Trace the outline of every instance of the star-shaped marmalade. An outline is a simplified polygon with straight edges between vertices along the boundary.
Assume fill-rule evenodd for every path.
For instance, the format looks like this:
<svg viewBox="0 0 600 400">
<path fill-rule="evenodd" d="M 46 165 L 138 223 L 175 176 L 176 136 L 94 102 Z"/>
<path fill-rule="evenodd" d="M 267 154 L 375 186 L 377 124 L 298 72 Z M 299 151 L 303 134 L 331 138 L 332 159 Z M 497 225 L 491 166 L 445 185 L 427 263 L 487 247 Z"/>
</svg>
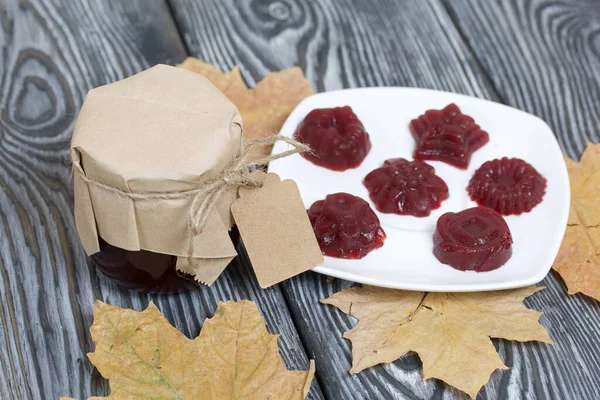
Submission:
<svg viewBox="0 0 600 400">
<path fill-rule="evenodd" d="M 422 115 L 410 122 L 410 130 L 416 141 L 416 147 L 413 157 L 418 160 L 433 160 L 442 161 L 462 169 L 466 169 L 474 152 L 479 149 L 489 141 L 488 133 L 482 130 L 471 117 L 462 113 L 456 104 L 451 104 L 440 110 L 428 110 Z"/>
</svg>

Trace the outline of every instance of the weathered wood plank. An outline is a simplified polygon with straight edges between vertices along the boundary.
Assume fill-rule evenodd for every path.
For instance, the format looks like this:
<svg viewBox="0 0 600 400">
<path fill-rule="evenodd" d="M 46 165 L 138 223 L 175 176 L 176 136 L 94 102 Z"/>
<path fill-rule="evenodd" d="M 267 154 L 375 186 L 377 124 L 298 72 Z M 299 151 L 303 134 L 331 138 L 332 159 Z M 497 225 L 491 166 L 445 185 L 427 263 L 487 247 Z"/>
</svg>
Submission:
<svg viewBox="0 0 600 400">
<path fill-rule="evenodd" d="M 589 140 L 597 143 L 600 139 L 600 49 L 598 39 L 600 32 L 600 5 L 599 1 L 549 0 L 517 0 L 508 2 L 494 1 L 483 3 L 476 0 L 443 1 L 478 60 L 489 75 L 497 92 L 505 103 L 536 115 L 548 122 L 555 132 L 564 151 L 573 157 L 579 157 Z"/>
<path fill-rule="evenodd" d="M 30 1 L 7 0 L 0 3 L 0 109 L 0 300 L 0 398 L 50 399 L 65 395 L 83 398 L 108 393 L 108 385 L 92 367 L 85 355 L 94 348 L 88 330 L 92 320 L 92 305 L 95 299 L 140 310 L 152 299 L 174 325 L 190 337 L 196 336 L 205 318 L 211 316 L 220 300 L 249 299 L 256 301 L 271 332 L 281 333 L 280 346 L 284 364 L 291 369 L 308 368 L 308 361 L 279 288 L 259 290 L 250 270 L 239 262 L 211 287 L 178 295 L 166 296 L 140 295 L 122 290 L 95 272 L 87 262 L 76 232 L 72 215 L 72 184 L 67 163 L 69 143 L 77 111 L 90 88 L 123 78 L 158 62 L 173 63 L 181 61 L 186 54 L 166 4 L 161 1 L 149 2 L 142 0 L 118 2 L 38 0 Z M 316 382 L 309 398 L 323 398 Z"/>
<path fill-rule="evenodd" d="M 332 1 L 310 2 L 295 0 L 263 1 L 205 0 L 202 4 L 188 0 L 170 0 L 188 49 L 192 54 L 227 69 L 238 63 L 248 84 L 254 84 L 270 71 L 300 65 L 316 88 L 324 90 L 358 86 L 409 86 L 442 89 L 500 101 L 537 113 L 529 104 L 542 104 L 552 92 L 552 81 L 538 78 L 536 86 L 494 68 L 496 60 L 494 44 L 500 37 L 490 38 L 486 45 L 492 62 L 489 66 L 471 54 L 468 45 L 476 42 L 488 26 L 503 27 L 511 22 L 509 18 L 497 12 L 468 35 L 469 43 L 464 41 L 444 6 L 438 2 L 402 2 L 383 0 L 366 3 L 358 0 L 341 2 Z M 506 399 L 535 398 L 554 399 L 599 397 L 598 360 L 592 356 L 600 350 L 600 328 L 598 303 L 580 296 L 567 297 L 559 280 L 551 273 L 543 283 L 549 288 L 527 301 L 528 305 L 545 312 L 542 322 L 557 342 L 554 346 L 535 343 L 524 344 L 495 340 L 501 357 L 512 370 L 495 372 L 479 397 L 483 399 Z M 350 377 L 350 344 L 340 336 L 354 325 L 354 320 L 330 307 L 319 305 L 318 300 L 352 284 L 337 280 L 330 284 L 324 276 L 308 273 L 283 284 L 284 295 L 309 354 L 317 360 L 317 375 L 326 396 L 332 399 L 413 398 L 465 398 L 463 394 L 436 381 L 422 382 L 418 357 L 409 355 L 394 363 L 369 369 Z M 595 119 L 580 122 L 598 109 L 589 108 L 580 114 L 575 104 L 598 104 L 595 83 L 584 79 L 577 83 L 562 79 L 558 82 L 566 93 L 577 93 L 578 102 L 563 108 L 560 102 L 546 114 L 541 113 L 557 131 L 565 150 L 576 155 L 572 143 L 583 143 L 583 135 L 588 129 Z M 572 62 L 582 71 L 583 61 L 572 60 L 574 53 L 564 56 L 563 64 L 553 64 L 552 56 L 561 49 L 550 46 L 534 49 L 544 54 L 547 68 L 558 68 Z M 589 36 L 579 48 L 586 58 L 597 61 L 596 36 Z M 516 47 L 502 56 L 504 65 L 526 59 Z M 512 101 L 501 88 L 508 85 L 519 85 L 522 101 Z M 568 10 L 587 10 L 587 6 L 563 1 Z M 559 130 L 560 124 L 553 121 L 568 121 L 569 129 Z M 513 20 L 528 10 L 512 10 Z M 464 10 L 478 2 L 474 1 L 457 7 Z M 597 75 L 597 69 L 587 76 Z"/>
</svg>

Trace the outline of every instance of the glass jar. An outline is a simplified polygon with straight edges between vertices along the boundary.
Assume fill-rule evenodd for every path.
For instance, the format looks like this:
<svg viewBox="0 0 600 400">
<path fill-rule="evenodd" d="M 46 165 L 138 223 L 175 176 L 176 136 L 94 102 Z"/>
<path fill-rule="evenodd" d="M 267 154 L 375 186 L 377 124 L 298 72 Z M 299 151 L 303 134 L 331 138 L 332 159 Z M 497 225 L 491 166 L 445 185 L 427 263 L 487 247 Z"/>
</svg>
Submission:
<svg viewBox="0 0 600 400">
<path fill-rule="evenodd" d="M 151 293 L 174 293 L 192 289 L 199 286 L 190 275 L 177 271 L 176 267 L 177 257 L 170 255 L 143 250 L 137 251 L 128 251 L 109 244 L 100 238 L 100 251 L 90 256 L 96 267 L 101 273 L 127 289 Z"/>
<path fill-rule="evenodd" d="M 170 255 L 143 250 L 137 251 L 130 251 L 114 246 L 99 238 L 100 246 L 100 251 L 90 256 L 91 259 L 98 271 L 118 284 L 130 290 L 150 293 L 165 294 L 176 293 L 194 289 L 201 286 L 192 276 L 176 269 L 177 257 Z M 237 246 L 239 239 L 239 233 L 235 227 L 230 232 L 231 241 Z"/>
<path fill-rule="evenodd" d="M 76 122 L 71 145 L 74 185 L 74 211 L 77 228 L 84 248 L 99 271 L 119 284 L 133 290 L 157 293 L 173 293 L 197 287 L 199 282 L 212 283 L 236 255 L 235 246 L 237 234 L 228 234 L 233 224 L 230 208 L 237 195 L 237 188 L 232 187 L 221 193 L 219 199 L 207 213 L 206 225 L 199 231 L 190 230 L 195 215 L 192 210 L 196 194 L 201 194 L 203 185 L 218 177 L 233 161 L 242 145 L 241 117 L 236 107 L 203 76 L 183 69 L 162 65 L 158 65 L 131 77 L 91 90 L 87 95 Z"/>
</svg>

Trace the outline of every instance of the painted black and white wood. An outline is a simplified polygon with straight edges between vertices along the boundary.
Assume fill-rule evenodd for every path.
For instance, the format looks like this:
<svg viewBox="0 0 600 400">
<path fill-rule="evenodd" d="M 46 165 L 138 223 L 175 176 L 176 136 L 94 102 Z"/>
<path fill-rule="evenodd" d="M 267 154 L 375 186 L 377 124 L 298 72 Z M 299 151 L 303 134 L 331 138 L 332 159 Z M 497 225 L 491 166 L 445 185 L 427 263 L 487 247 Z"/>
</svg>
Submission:
<svg viewBox="0 0 600 400">
<path fill-rule="evenodd" d="M 484 4 L 476 0 L 444 0 L 451 17 L 478 61 L 484 68 L 502 100 L 512 106 L 525 110 L 545 120 L 553 129 L 563 149 L 569 156 L 578 158 L 588 142 L 599 143 L 600 137 L 600 2 L 592 0 L 573 1 L 537 0 L 495 1 Z"/>
<path fill-rule="evenodd" d="M 366 3 L 359 0 L 311 2 L 297 0 L 263 1 L 207 0 L 200 5 L 190 0 L 171 0 L 174 15 L 188 49 L 192 54 L 226 69 L 239 64 L 248 83 L 254 84 L 270 71 L 300 65 L 319 91 L 358 86 L 406 86 L 441 89 L 495 100 L 536 114 L 547 120 L 557 134 L 565 152 L 577 158 L 589 139 L 598 141 L 598 115 L 600 96 L 598 88 L 600 20 L 598 2 L 552 1 L 479 2 L 475 0 L 447 1 L 375 1 Z M 529 398 L 552 399 L 600 398 L 600 365 L 596 355 L 600 349 L 600 304 L 583 296 L 567 297 L 561 279 L 552 272 L 543 283 L 549 288 L 526 301 L 529 306 L 545 312 L 542 321 L 558 344 L 519 343 L 495 340 L 501 357 L 512 369 L 495 372 L 479 397 L 483 399 Z M 341 334 L 353 326 L 356 321 L 331 307 L 320 305 L 318 300 L 352 284 L 308 272 L 283 284 L 283 291 L 298 331 L 310 357 L 316 359 L 318 379 L 327 399 L 413 398 L 418 399 L 467 397 L 437 381 L 422 382 L 418 358 L 411 354 L 394 363 L 369 369 L 357 375 L 350 376 L 351 347 Z"/>
<path fill-rule="evenodd" d="M 69 144 L 76 113 L 90 88 L 123 78 L 159 62 L 173 64 L 184 59 L 186 52 L 166 3 L 159 1 L 32 1 L 4 0 L 0 3 L 0 76 L 0 107 L 2 111 L 0 125 L 0 399 L 56 399 L 60 396 L 72 396 L 81 399 L 109 393 L 108 385 L 87 360 L 86 353 L 94 349 L 88 330 L 92 322 L 92 304 L 96 298 L 115 305 L 142 310 L 152 299 L 175 326 L 189 337 L 196 337 L 205 318 L 212 316 L 219 301 L 246 299 L 254 300 L 265 317 L 269 331 L 282 334 L 279 340 L 283 363 L 290 369 L 307 369 L 308 361 L 279 287 L 261 291 L 246 264 L 236 263 L 212 287 L 173 296 L 147 296 L 122 290 L 97 274 L 87 262 L 75 229 L 72 212 L 72 184 L 67 162 Z M 318 383 L 313 383 L 310 399 L 323 399 Z"/>
<path fill-rule="evenodd" d="M 353 326 L 355 320 L 317 301 L 351 284 L 309 272 L 264 292 L 258 288 L 244 256 L 210 288 L 173 296 L 148 296 L 123 291 L 93 271 L 79 243 L 72 216 L 72 186 L 67 165 L 68 145 L 77 111 L 88 89 L 126 77 L 155 63 L 176 63 L 190 53 L 227 70 L 238 63 L 248 84 L 253 85 L 270 71 L 300 65 L 318 91 L 361 86 L 408 86 L 444 89 L 499 101 L 541 116 L 553 127 L 566 153 L 578 158 L 587 140 L 599 141 L 600 8 L 598 1 L 546 0 L 480 2 L 476 0 L 439 1 L 355 0 L 222 0 L 120 1 L 0 0 L 0 194 L 0 398 L 49 399 L 65 394 L 79 398 L 108 393 L 108 386 L 84 356 L 93 346 L 88 331 L 92 318 L 91 306 L 95 299 L 140 310 L 154 300 L 170 321 L 188 336 L 196 336 L 205 318 L 212 315 L 219 301 L 246 298 L 256 301 L 271 332 L 281 333 L 280 347 L 285 366 L 292 369 L 307 368 L 309 357 L 317 361 L 317 380 L 311 388 L 310 399 L 438 399 L 465 398 L 464 394 L 437 381 L 422 382 L 418 357 L 411 354 L 389 365 L 374 367 L 354 376 L 348 375 L 352 349 L 341 333 Z M 510 371 L 496 371 L 478 398 L 600 399 L 600 304 L 583 296 L 566 296 L 561 280 L 551 273 L 543 283 L 549 287 L 527 301 L 529 306 L 546 312 L 542 319 L 556 345 L 494 341 Z"/>
</svg>

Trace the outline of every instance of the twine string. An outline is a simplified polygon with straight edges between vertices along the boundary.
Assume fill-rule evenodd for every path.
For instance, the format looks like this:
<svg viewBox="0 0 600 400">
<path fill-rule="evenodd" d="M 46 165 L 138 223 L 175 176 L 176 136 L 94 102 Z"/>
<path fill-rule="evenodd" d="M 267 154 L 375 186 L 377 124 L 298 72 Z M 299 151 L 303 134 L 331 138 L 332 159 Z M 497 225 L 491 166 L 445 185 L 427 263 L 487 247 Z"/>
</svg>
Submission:
<svg viewBox="0 0 600 400">
<path fill-rule="evenodd" d="M 279 135 L 273 135 L 266 138 L 252 140 L 242 145 L 232 161 L 223 170 L 216 178 L 203 183 L 201 187 L 174 192 L 165 193 L 161 192 L 152 192 L 134 193 L 122 190 L 87 177 L 80 165 L 73 165 L 73 173 L 87 183 L 113 193 L 136 200 L 160 200 L 177 199 L 193 197 L 188 214 L 188 229 L 190 238 L 188 248 L 187 259 L 190 264 L 197 267 L 198 263 L 193 259 L 194 247 L 194 238 L 200 234 L 208 221 L 212 211 L 225 191 L 233 187 L 242 187 L 257 188 L 262 187 L 263 183 L 262 179 L 256 179 L 251 173 L 253 168 L 265 165 L 272 161 L 298 153 L 310 151 L 310 147 L 291 138 Z M 275 144 L 278 140 L 293 146 L 289 150 L 251 160 L 252 150 L 256 147 Z"/>
</svg>

